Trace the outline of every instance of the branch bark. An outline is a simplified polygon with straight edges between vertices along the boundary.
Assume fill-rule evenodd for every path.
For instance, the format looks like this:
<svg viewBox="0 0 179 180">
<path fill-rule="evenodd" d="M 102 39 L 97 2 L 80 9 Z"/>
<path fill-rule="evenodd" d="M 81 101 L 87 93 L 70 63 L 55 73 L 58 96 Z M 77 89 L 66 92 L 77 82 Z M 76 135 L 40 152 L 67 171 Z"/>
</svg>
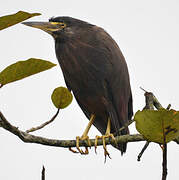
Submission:
<svg viewBox="0 0 179 180">
<path fill-rule="evenodd" d="M 43 137 L 32 135 L 23 131 L 19 130 L 18 128 L 14 126 L 6 119 L 2 113 L 1 111 L 0 113 L 0 126 L 13 134 L 19 137 L 23 142 L 28 143 L 35 143 L 49 146 L 62 147 L 67 148 L 72 147 L 76 147 L 76 140 L 63 140 L 51 139 Z M 129 135 L 117 136 L 116 139 L 117 142 L 130 142 L 145 141 L 145 140 L 142 135 L 138 134 L 133 134 L 135 135 Z M 89 146 L 87 142 L 85 141 L 80 141 L 79 145 L 84 147 L 88 147 Z M 106 144 L 113 144 L 112 140 L 110 138 L 106 138 Z M 95 142 L 95 139 L 90 139 L 91 143 L 91 146 L 94 146 Z M 102 141 L 100 138 L 98 141 L 98 146 L 103 145 Z"/>
</svg>

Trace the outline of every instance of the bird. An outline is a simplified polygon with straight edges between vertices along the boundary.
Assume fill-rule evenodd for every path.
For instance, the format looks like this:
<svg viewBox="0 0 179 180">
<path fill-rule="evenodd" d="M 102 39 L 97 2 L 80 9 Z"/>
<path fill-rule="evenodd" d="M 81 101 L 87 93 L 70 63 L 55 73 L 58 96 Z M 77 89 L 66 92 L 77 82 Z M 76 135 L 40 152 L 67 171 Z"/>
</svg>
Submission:
<svg viewBox="0 0 179 180">
<path fill-rule="evenodd" d="M 102 28 L 87 22 L 67 16 L 50 17 L 49 21 L 43 22 L 23 22 L 24 25 L 40 29 L 48 33 L 54 38 L 56 55 L 63 74 L 66 85 L 69 91 L 72 91 L 77 102 L 83 112 L 89 120 L 89 122 L 82 136 L 76 136 L 76 147 L 81 154 L 88 154 L 88 149 L 86 148 L 85 152 L 79 148 L 79 140 L 87 140 L 90 146 L 90 141 L 88 135 L 89 129 L 93 124 L 103 136 L 95 136 L 95 148 L 97 147 L 97 143 L 100 138 L 103 140 L 104 155 L 109 157 L 105 142 L 105 137 L 110 137 L 116 142 L 114 136 L 130 134 L 127 126 L 121 132 L 119 129 L 129 123 L 133 115 L 133 102 L 129 74 L 127 64 L 123 55 L 119 47 L 113 38 Z M 121 154 L 126 153 L 127 143 L 115 143 L 114 147 L 121 151 Z"/>
</svg>

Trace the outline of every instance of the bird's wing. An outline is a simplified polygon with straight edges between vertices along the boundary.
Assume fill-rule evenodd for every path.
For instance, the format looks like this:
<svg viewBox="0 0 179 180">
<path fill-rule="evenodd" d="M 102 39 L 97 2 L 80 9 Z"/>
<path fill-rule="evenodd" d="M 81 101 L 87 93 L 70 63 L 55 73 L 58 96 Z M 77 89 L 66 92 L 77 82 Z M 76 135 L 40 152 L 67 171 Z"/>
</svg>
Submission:
<svg viewBox="0 0 179 180">
<path fill-rule="evenodd" d="M 106 76 L 106 83 L 109 100 L 110 100 L 112 104 L 110 106 L 111 109 L 116 110 L 113 112 L 113 116 L 115 119 L 115 112 L 117 113 L 117 119 L 116 119 L 112 121 L 116 124 L 117 128 L 119 128 L 128 122 L 131 118 L 133 114 L 132 96 L 130 84 L 129 75 L 127 65 L 124 57 L 120 49 L 116 43 L 111 37 L 108 33 L 105 32 L 102 28 L 94 27 L 98 33 L 97 32 L 97 37 L 100 42 L 101 42 L 101 46 L 100 46 L 106 54 L 108 54 L 110 58 L 106 58 L 110 63 L 111 65 L 106 72 L 108 73 Z M 126 134 L 125 130 L 123 133 Z"/>
</svg>

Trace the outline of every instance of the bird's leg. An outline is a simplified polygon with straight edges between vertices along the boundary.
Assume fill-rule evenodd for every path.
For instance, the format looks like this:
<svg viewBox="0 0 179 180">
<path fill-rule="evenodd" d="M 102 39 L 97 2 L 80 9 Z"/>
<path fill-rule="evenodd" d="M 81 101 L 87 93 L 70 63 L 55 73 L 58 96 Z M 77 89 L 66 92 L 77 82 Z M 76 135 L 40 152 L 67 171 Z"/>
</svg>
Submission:
<svg viewBox="0 0 179 180">
<path fill-rule="evenodd" d="M 91 143 L 88 136 L 88 133 L 94 121 L 95 117 L 95 116 L 96 115 L 92 114 L 89 122 L 84 132 L 81 137 L 77 136 L 76 139 L 76 147 L 79 153 L 80 152 L 82 154 L 88 154 L 89 152 L 88 151 L 88 147 L 85 147 L 85 152 L 81 151 L 83 150 L 79 148 L 79 141 L 82 140 L 87 140 L 89 146 L 91 146 Z M 71 150 L 72 152 L 76 152 L 77 151 Z"/>
<path fill-rule="evenodd" d="M 107 127 L 105 134 L 106 135 L 102 135 L 100 138 L 100 136 L 96 136 L 95 141 L 95 153 L 96 151 L 98 140 L 98 139 L 102 139 L 104 152 L 105 160 L 106 162 L 106 160 L 107 155 L 110 159 L 110 154 L 108 153 L 105 141 L 105 138 L 107 138 L 111 137 L 113 141 L 117 142 L 116 141 L 114 136 L 111 132 L 110 134 L 111 127 L 111 123 L 110 118 L 108 118 Z"/>
<path fill-rule="evenodd" d="M 106 161 L 106 157 L 107 155 L 110 159 L 110 154 L 108 153 L 107 148 L 105 142 L 105 138 L 109 138 L 110 136 L 115 142 L 115 138 L 113 134 L 111 132 L 110 134 L 111 126 L 111 122 L 109 117 L 108 120 L 106 132 L 104 136 L 102 136 L 103 146 L 105 158 L 105 162 Z"/>
</svg>

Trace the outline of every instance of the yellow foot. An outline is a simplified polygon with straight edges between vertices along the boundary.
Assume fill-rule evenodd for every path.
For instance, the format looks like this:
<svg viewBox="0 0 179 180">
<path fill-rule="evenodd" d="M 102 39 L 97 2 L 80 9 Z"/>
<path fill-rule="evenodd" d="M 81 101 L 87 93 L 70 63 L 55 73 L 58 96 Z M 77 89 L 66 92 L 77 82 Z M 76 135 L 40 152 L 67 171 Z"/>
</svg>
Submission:
<svg viewBox="0 0 179 180">
<path fill-rule="evenodd" d="M 91 143 L 88 136 L 83 136 L 81 137 L 77 136 L 76 139 L 76 145 L 77 151 L 76 151 L 71 148 L 69 148 L 70 151 L 74 153 L 81 153 L 79 154 L 85 155 L 89 154 L 88 147 L 85 147 L 85 151 L 84 152 L 81 148 L 80 150 L 79 143 L 79 141 L 82 140 L 87 140 L 88 145 L 91 147 Z"/>
<path fill-rule="evenodd" d="M 111 159 L 109 152 L 108 153 L 105 141 L 105 138 L 110 138 L 108 137 L 112 138 L 112 139 L 116 144 L 116 140 L 113 134 L 109 133 L 111 134 L 107 134 L 100 136 L 96 136 L 95 139 L 95 153 L 97 153 L 96 149 L 97 150 L 98 139 L 102 139 L 104 152 L 105 160 L 106 163 L 106 157 L 109 157 Z"/>
<path fill-rule="evenodd" d="M 71 147 L 69 150 L 75 153 L 79 153 L 78 152 L 81 154 L 88 154 L 89 153 L 88 148 L 89 147 L 85 147 L 85 152 L 81 149 L 79 147 L 79 141 L 82 140 L 86 140 L 88 144 L 88 146 L 92 147 L 91 146 L 91 143 L 89 139 L 88 134 L 90 128 L 94 121 L 95 117 L 95 115 L 93 114 L 91 114 L 91 117 L 89 122 L 82 136 L 81 137 L 77 136 L 76 139 L 76 147 L 78 151 L 71 150 L 73 149 Z"/>
<path fill-rule="evenodd" d="M 83 136 L 81 137 L 77 136 L 76 139 L 76 147 L 79 153 L 82 154 L 88 154 L 89 153 L 88 148 L 89 147 L 85 147 L 85 152 L 81 149 L 79 147 L 79 141 L 82 140 L 87 140 L 88 145 L 91 147 L 91 143 L 88 136 Z"/>
</svg>

